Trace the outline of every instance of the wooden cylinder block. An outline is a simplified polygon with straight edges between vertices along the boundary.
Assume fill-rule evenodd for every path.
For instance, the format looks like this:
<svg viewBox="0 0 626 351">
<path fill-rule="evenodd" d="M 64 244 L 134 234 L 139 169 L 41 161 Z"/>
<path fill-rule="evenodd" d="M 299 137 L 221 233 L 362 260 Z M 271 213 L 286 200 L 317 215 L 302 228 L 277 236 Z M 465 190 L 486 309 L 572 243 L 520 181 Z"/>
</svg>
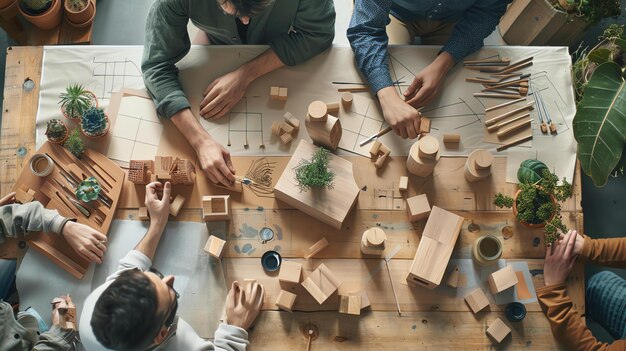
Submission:
<svg viewBox="0 0 626 351">
<path fill-rule="evenodd" d="M 341 100 L 344 107 L 344 108 L 348 108 L 351 107 L 353 100 L 353 94 L 349 92 L 344 92 L 341 96 Z"/>
<path fill-rule="evenodd" d="M 441 156 L 438 150 L 438 143 L 437 139 L 431 136 L 427 136 L 422 138 L 413 144 L 410 150 L 406 165 L 407 165 L 407 169 L 410 173 L 420 177 L 426 177 L 430 175 Z M 420 153 L 425 151 L 420 151 L 420 144 L 425 140 L 429 145 L 424 146 L 427 154 L 432 152 L 433 143 L 428 141 L 428 137 L 437 141 L 437 151 L 434 158 L 421 157 Z"/>
<path fill-rule="evenodd" d="M 493 156 L 489 151 L 481 149 L 477 149 L 469 155 L 465 165 L 464 173 L 465 177 L 468 182 L 473 182 L 481 180 L 486 178 L 491 175 L 491 166 L 493 162 Z"/>
<path fill-rule="evenodd" d="M 321 101 L 313 101 L 308 108 L 308 116 L 311 122 L 324 122 L 327 120 L 328 112 L 328 108 L 326 104 Z"/>
<path fill-rule="evenodd" d="M 333 150 L 337 149 L 342 136 L 342 131 L 341 124 L 338 118 L 328 115 L 325 122 L 312 122 L 309 115 L 305 120 L 305 126 L 310 137 L 316 145 L 325 147 Z"/>
<path fill-rule="evenodd" d="M 370 255 L 382 255 L 385 249 L 386 233 L 380 228 L 377 227 L 366 230 L 363 234 L 360 247 L 363 254 Z"/>
<path fill-rule="evenodd" d="M 332 103 L 327 103 L 327 113 L 337 114 L 338 113 L 340 109 L 339 102 L 334 102 Z"/>
<path fill-rule="evenodd" d="M 422 158 L 435 159 L 439 151 L 439 141 L 435 137 L 431 136 L 423 136 L 419 141 L 419 149 L 418 147 L 419 156 Z"/>
<path fill-rule="evenodd" d="M 461 139 L 461 138 L 460 134 L 455 134 L 447 133 L 443 135 L 443 142 L 446 144 L 456 144 L 460 143 Z"/>
</svg>

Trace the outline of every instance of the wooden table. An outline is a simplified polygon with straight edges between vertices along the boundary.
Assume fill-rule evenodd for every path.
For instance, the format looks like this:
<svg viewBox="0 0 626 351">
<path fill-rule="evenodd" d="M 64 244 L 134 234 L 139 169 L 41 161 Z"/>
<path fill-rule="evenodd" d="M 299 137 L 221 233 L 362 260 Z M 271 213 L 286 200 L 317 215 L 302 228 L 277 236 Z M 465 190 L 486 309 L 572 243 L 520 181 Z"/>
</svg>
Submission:
<svg viewBox="0 0 626 351">
<path fill-rule="evenodd" d="M 421 291 L 418 287 L 413 290 L 395 284 L 401 296 L 403 312 L 399 318 L 392 296 L 374 306 L 374 310 L 364 310 L 361 316 L 340 315 L 335 311 L 286 313 L 273 310 L 263 311 L 250 334 L 250 339 L 254 349 L 289 350 L 306 350 L 309 328 L 316 330 L 311 350 L 334 349 L 338 350 L 435 348 L 448 349 L 491 349 L 493 344 L 485 334 L 486 327 L 497 317 L 505 320 L 502 306 L 492 304 L 491 311 L 473 315 L 461 299 L 448 296 L 420 298 Z M 458 169 L 465 161 L 461 158 L 443 158 L 438 168 L 451 175 L 430 180 L 412 182 L 411 187 L 428 193 L 451 209 L 466 218 L 453 258 L 469 258 L 466 248 L 478 237 L 487 233 L 499 235 L 503 226 L 511 226 L 516 234 L 512 239 L 505 240 L 503 258 L 527 261 L 532 274 L 534 286 L 543 286 L 542 274 L 544 249 L 539 245 L 533 245 L 533 239 L 542 236 L 540 230 L 525 229 L 517 223 L 510 211 L 494 211 L 483 194 L 475 188 L 456 187 L 460 190 L 456 198 L 445 194 L 446 190 L 433 194 L 435 186 L 443 189 L 445 185 L 464 182 Z M 5 82 L 3 119 L 0 137 L 0 196 L 10 191 L 21 168 L 25 166 L 35 150 L 35 118 L 37 110 L 43 51 L 41 47 L 15 47 L 8 50 Z M 391 262 L 392 276 L 400 275 L 411 260 L 418 242 L 423 225 L 404 227 L 407 221 L 405 212 L 385 208 L 384 201 L 374 194 L 369 198 L 359 198 L 361 208 L 351 217 L 352 223 L 357 223 L 339 234 L 334 232 L 306 234 L 307 228 L 293 229 L 289 235 L 293 241 L 283 256 L 296 257 L 320 236 L 326 236 L 332 244 L 318 256 L 329 264 L 348 265 L 354 261 L 368 267 L 381 263 L 380 259 L 363 259 L 357 247 L 362 227 L 374 226 L 377 222 L 396 223 L 398 228 L 391 230 L 392 243 L 403 244 L 402 249 Z M 544 350 L 560 349 L 552 335 L 547 321 L 537 303 L 527 305 L 528 312 L 524 322 L 512 324 L 512 335 L 496 348 Z M 574 180 L 574 197 L 564 205 L 563 217 L 567 227 L 583 229 L 582 219 L 580 178 L 578 168 Z M 582 265 L 578 265 L 568 280 L 568 290 L 573 299 L 575 309 L 584 314 L 584 273 Z M 256 267 L 260 251 L 245 257 L 233 253 L 232 246 L 246 241 L 235 239 L 222 262 L 227 273 L 236 266 L 246 270 L 247 265 Z M 14 258 L 24 255 L 16 240 L 10 240 L 0 247 L 0 258 Z M 243 222 L 254 222 L 252 216 L 244 211 L 235 211 L 230 224 L 231 231 L 239 229 Z M 201 221 L 200 210 L 183 209 L 176 220 Z M 137 209 L 117 210 L 116 218 L 122 219 L 137 218 Z M 313 225 L 315 221 L 297 211 L 284 214 Z M 510 193 L 515 186 L 497 183 L 496 189 Z M 402 158 L 395 158 L 388 166 L 399 169 L 403 166 Z M 498 182 L 503 180 L 503 164 L 501 160 L 496 170 Z M 305 265 L 305 271 L 311 271 L 317 259 Z M 480 225 L 481 231 L 469 230 L 468 224 Z M 474 208 L 483 210 L 462 210 L 469 201 Z M 265 306 L 269 310 L 274 301 L 266 299 Z M 355 168 L 363 167 L 361 160 L 355 159 Z M 273 215 L 282 217 L 282 210 L 276 210 Z M 32 89 L 27 88 L 29 80 L 35 83 Z M 371 175 L 354 173 L 365 179 Z M 387 294 L 389 290 L 387 286 L 379 288 Z"/>
</svg>

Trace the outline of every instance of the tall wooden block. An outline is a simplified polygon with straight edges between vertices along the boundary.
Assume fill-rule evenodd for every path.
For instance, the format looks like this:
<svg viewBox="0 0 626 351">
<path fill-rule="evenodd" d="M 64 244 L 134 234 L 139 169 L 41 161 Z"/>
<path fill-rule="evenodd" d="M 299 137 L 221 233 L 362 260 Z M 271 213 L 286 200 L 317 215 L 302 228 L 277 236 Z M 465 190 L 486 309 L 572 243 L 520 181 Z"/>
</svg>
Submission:
<svg viewBox="0 0 626 351">
<path fill-rule="evenodd" d="M 491 338 L 498 343 L 501 343 L 504 339 L 511 331 L 511 330 L 500 318 L 496 318 L 489 326 L 486 332 Z"/>
<path fill-rule="evenodd" d="M 230 219 L 230 195 L 221 195 L 219 196 L 203 196 L 202 200 L 203 210 L 203 217 L 204 221 L 221 221 Z"/>
<path fill-rule="evenodd" d="M 361 307 L 362 303 L 360 295 L 341 295 L 339 301 L 339 313 L 346 314 L 356 315 L 360 315 Z"/>
<path fill-rule="evenodd" d="M 210 235 L 203 249 L 206 252 L 212 256 L 216 258 L 221 258 L 224 247 L 226 243 L 227 242 L 215 236 L 211 235 Z"/>
<path fill-rule="evenodd" d="M 309 248 L 309 252 L 303 257 L 306 259 L 308 259 L 316 254 L 328 246 L 329 243 L 327 239 L 324 237 L 317 242 Z"/>
<path fill-rule="evenodd" d="M 414 222 L 428 217 L 431 211 L 431 208 L 426 194 L 422 194 L 406 199 L 407 206 L 406 207 L 407 213 L 411 222 Z"/>
<path fill-rule="evenodd" d="M 417 284 L 432 289 L 440 284 L 455 244 L 460 232 L 464 219 L 456 214 L 447 211 L 433 205 L 429 218 L 423 231 L 421 239 L 407 278 L 408 282 Z"/>
<path fill-rule="evenodd" d="M 149 215 L 147 207 L 139 207 L 138 219 L 141 221 L 144 221 L 149 220 Z"/>
<path fill-rule="evenodd" d="M 341 283 L 337 278 L 324 264 L 320 264 L 320 266 L 313 272 L 309 276 L 302 284 L 302 285 L 315 299 L 320 305 L 331 295 L 336 291 Z"/>
<path fill-rule="evenodd" d="M 283 261 L 281 265 L 279 274 L 278 278 L 280 282 L 284 282 L 298 284 L 300 281 L 302 267 L 302 263 L 291 261 Z"/>
<path fill-rule="evenodd" d="M 281 89 L 277 86 L 271 86 L 270 89 L 270 96 L 272 100 L 278 100 L 279 96 L 279 89 Z"/>
<path fill-rule="evenodd" d="M 399 180 L 399 184 L 398 187 L 400 192 L 406 192 L 408 189 L 408 177 L 404 176 L 401 176 Z"/>
<path fill-rule="evenodd" d="M 472 182 L 479 181 L 488 177 L 491 175 L 491 166 L 494 160 L 492 155 L 489 151 L 481 149 L 477 149 L 470 153 L 466 162 L 464 170 L 464 176 L 468 182 Z"/>
<path fill-rule="evenodd" d="M 293 306 L 297 297 L 297 295 L 284 290 L 281 290 L 276 301 L 275 305 L 281 309 L 290 312 L 292 312 Z"/>
<path fill-rule="evenodd" d="M 518 280 L 517 276 L 512 266 L 507 266 L 489 275 L 488 280 L 492 293 L 495 294 L 503 291 L 517 284 Z"/>
<path fill-rule="evenodd" d="M 410 173 L 420 177 L 427 177 L 433 172 L 434 168 L 441 157 L 441 153 L 439 151 L 439 142 L 435 137 L 427 135 L 421 138 L 413 144 L 410 150 L 406 165 L 407 169 Z"/>
<path fill-rule="evenodd" d="M 295 175 L 295 170 L 300 164 L 302 159 L 310 160 L 317 148 L 307 141 L 301 140 L 274 189 L 275 198 L 280 200 L 337 229 L 341 229 L 346 218 L 356 203 L 360 190 L 354 179 L 353 167 L 351 162 L 332 154 L 329 155 L 329 163 L 328 167 L 335 175 L 333 182 L 334 186 L 332 189 L 314 189 L 304 192 L 299 189 Z"/>
<path fill-rule="evenodd" d="M 280 87 L 279 89 L 278 100 L 285 101 L 287 100 L 288 96 L 288 88 L 284 87 Z"/>
<path fill-rule="evenodd" d="M 305 125 L 308 135 L 316 145 L 322 146 L 336 151 L 342 136 L 342 129 L 340 120 L 333 116 L 327 114 L 323 121 L 315 121 L 308 116 L 305 120 Z M 325 103 L 323 107 L 326 107 Z"/>
<path fill-rule="evenodd" d="M 431 121 L 430 119 L 425 117 L 421 117 L 420 120 L 420 128 L 419 133 L 421 134 L 425 134 L 430 133 L 431 127 Z"/>
<path fill-rule="evenodd" d="M 178 194 L 170 205 L 170 214 L 175 217 L 176 217 L 182 208 L 183 205 L 186 200 L 187 199 L 183 196 L 179 194 L 179 196 Z"/>
<path fill-rule="evenodd" d="M 299 129 L 300 124 L 300 120 L 297 119 L 294 115 L 289 112 L 286 112 L 284 115 L 284 120 L 297 130 L 298 129 Z"/>
<path fill-rule="evenodd" d="M 360 247 L 363 254 L 370 255 L 377 255 L 379 256 L 383 254 L 385 249 L 386 233 L 380 228 L 376 227 L 367 230 L 363 233 Z"/>
<path fill-rule="evenodd" d="M 477 288 L 464 298 L 466 302 L 474 314 L 480 311 L 489 306 L 489 301 L 483 290 L 481 288 Z"/>
</svg>

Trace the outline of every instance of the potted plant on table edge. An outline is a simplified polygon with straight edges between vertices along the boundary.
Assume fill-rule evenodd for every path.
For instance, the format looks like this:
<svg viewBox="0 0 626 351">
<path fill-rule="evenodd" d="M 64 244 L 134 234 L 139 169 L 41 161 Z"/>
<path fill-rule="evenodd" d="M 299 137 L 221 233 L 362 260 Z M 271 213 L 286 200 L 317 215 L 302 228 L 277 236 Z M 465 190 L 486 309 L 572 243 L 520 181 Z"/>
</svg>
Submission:
<svg viewBox="0 0 626 351">
<path fill-rule="evenodd" d="M 299 188 L 301 192 L 305 192 L 310 189 L 320 189 L 324 188 L 329 189 L 333 188 L 334 173 L 328 169 L 329 159 L 329 151 L 323 147 L 319 147 L 315 152 L 311 160 L 303 159 L 295 170 L 296 179 Z"/>
<path fill-rule="evenodd" d="M 47 122 L 47 126 L 45 134 L 51 143 L 59 144 L 63 144 L 69 136 L 69 131 L 66 125 L 59 119 L 53 119 Z"/>
<path fill-rule="evenodd" d="M 85 150 L 85 146 L 77 127 L 70 134 L 68 138 L 63 145 L 66 149 L 72 153 L 76 158 L 81 158 Z"/>
<path fill-rule="evenodd" d="M 92 0 L 64 0 L 65 16 L 68 22 L 73 26 L 79 28 L 83 28 L 88 26 L 92 23 L 95 16 L 96 10 L 96 6 Z"/>
<path fill-rule="evenodd" d="M 84 112 L 80 124 L 80 128 L 82 133 L 87 137 L 93 139 L 100 138 L 106 135 L 109 129 L 109 121 L 108 117 L 102 108 L 92 107 L 85 111 Z"/>
<path fill-rule="evenodd" d="M 46 30 L 52 29 L 56 27 L 60 24 L 62 18 L 61 7 L 61 0 L 19 0 L 19 10 L 23 17 L 37 27 Z"/>
<path fill-rule="evenodd" d="M 62 113 L 67 119 L 77 120 L 81 119 L 85 111 L 92 107 L 98 107 L 98 100 L 94 93 L 85 89 L 83 85 L 76 84 L 67 86 L 65 92 L 59 95 Z"/>
</svg>

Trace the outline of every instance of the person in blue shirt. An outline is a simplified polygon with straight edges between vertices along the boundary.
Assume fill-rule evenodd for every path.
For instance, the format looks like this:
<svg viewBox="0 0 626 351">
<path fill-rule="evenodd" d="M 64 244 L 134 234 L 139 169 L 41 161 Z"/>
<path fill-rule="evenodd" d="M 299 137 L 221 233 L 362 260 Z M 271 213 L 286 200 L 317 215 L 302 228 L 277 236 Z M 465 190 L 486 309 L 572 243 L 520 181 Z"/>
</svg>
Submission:
<svg viewBox="0 0 626 351">
<path fill-rule="evenodd" d="M 511 0 L 355 0 L 354 11 L 347 34 L 353 50 L 357 64 L 369 83 L 373 92 L 377 95 L 385 118 L 396 134 L 404 138 L 416 138 L 419 130 L 419 114 L 416 109 L 425 106 L 441 91 L 443 81 L 448 71 L 458 62 L 466 56 L 482 47 L 484 38 L 492 33 Z M 402 96 L 396 91 L 390 75 L 387 60 L 387 44 L 412 44 L 415 36 L 420 36 L 423 45 L 444 45 L 436 58 L 416 76 Z"/>
</svg>

